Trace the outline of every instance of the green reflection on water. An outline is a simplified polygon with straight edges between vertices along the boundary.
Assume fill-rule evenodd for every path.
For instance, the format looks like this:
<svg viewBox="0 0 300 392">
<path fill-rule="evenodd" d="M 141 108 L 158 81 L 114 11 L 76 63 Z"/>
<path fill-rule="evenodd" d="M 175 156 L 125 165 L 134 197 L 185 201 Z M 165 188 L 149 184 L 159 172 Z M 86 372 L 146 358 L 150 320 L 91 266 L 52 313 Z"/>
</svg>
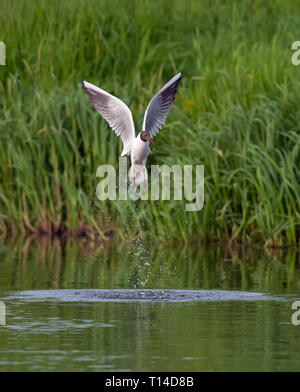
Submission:
<svg viewBox="0 0 300 392">
<path fill-rule="evenodd" d="M 196 244 L 178 248 L 139 243 L 129 244 L 110 242 L 99 247 L 95 245 L 78 241 L 59 242 L 33 239 L 21 244 L 3 243 L 1 247 L 0 270 L 0 298 L 16 290 L 49 289 L 112 288 L 215 289 L 266 292 L 274 296 L 287 296 L 286 301 L 247 301 L 170 303 L 88 303 L 6 301 L 7 313 L 7 325 L 0 327 L 0 370 L 52 370 L 56 371 L 113 370 L 159 371 L 244 370 L 299 370 L 300 363 L 297 355 L 300 339 L 300 326 L 291 326 L 291 302 L 300 297 L 299 256 L 294 250 L 284 251 L 232 250 L 220 247 L 201 248 Z"/>
</svg>

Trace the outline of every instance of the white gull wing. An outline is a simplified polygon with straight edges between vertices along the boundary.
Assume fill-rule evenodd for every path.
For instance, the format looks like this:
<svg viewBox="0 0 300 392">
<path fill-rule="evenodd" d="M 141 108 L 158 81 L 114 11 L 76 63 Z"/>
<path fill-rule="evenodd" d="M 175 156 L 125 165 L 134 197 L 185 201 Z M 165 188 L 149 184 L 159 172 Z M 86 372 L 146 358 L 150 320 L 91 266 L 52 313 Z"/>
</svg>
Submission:
<svg viewBox="0 0 300 392">
<path fill-rule="evenodd" d="M 164 87 L 153 97 L 148 106 L 145 113 L 142 128 L 142 130 L 146 130 L 150 133 L 150 137 L 153 138 L 159 131 L 162 127 L 165 122 L 166 118 L 175 98 L 176 93 L 178 85 L 182 77 L 182 73 L 180 72 L 164 85 Z"/>
<path fill-rule="evenodd" d="M 121 156 L 128 154 L 129 155 L 131 151 L 131 146 L 132 142 L 135 137 L 135 130 L 131 111 L 124 102 L 103 90 L 85 81 L 82 82 L 82 87 L 88 96 L 91 104 L 101 115 L 108 123 L 117 135 L 121 137 L 124 147 Z"/>
</svg>

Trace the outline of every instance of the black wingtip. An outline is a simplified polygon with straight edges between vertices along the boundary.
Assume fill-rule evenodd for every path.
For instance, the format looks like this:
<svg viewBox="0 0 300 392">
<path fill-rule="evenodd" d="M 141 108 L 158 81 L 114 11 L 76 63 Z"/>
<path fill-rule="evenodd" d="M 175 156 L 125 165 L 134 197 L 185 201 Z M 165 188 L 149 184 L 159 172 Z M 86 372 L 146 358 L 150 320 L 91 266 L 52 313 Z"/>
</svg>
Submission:
<svg viewBox="0 0 300 392">
<path fill-rule="evenodd" d="M 177 82 L 179 83 L 181 81 L 183 73 L 181 70 L 177 75 L 179 75 L 178 79 L 177 77 Z"/>
</svg>

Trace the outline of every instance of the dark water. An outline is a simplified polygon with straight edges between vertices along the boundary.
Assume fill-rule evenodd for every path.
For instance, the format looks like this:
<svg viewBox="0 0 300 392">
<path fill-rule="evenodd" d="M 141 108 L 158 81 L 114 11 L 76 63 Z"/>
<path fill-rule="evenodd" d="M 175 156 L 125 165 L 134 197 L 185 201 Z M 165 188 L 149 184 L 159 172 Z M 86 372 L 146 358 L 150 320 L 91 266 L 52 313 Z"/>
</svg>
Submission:
<svg viewBox="0 0 300 392">
<path fill-rule="evenodd" d="M 291 307 L 293 302 L 300 299 L 300 269 L 299 254 L 295 251 L 265 251 L 237 249 L 233 251 L 220 247 L 203 248 L 196 244 L 174 248 L 154 244 L 146 245 L 138 241 L 132 245 L 113 242 L 100 246 L 77 241 L 70 241 L 64 244 L 54 241 L 48 242 L 44 239 L 13 243 L 2 242 L 1 247 L 0 270 L 0 299 L 6 306 L 6 325 L 0 325 L 0 371 L 117 371 L 121 370 L 150 371 L 300 371 L 300 325 L 292 325 L 291 318 L 294 311 Z"/>
</svg>

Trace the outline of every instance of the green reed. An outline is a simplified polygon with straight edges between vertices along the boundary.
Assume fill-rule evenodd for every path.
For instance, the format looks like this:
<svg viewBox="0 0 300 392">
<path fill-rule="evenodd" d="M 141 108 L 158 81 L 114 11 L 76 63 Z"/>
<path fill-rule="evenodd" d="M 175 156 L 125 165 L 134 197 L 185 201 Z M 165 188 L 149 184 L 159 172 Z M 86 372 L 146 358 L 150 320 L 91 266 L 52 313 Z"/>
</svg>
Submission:
<svg viewBox="0 0 300 392">
<path fill-rule="evenodd" d="M 233 1 L 121 1 L 24 1 L 2 0 L 0 18 L 0 38 L 7 46 L 7 65 L 0 68 L 0 231 L 5 232 L 85 233 L 92 235 L 116 232 L 123 238 L 145 235 L 163 241 L 176 239 L 210 241 L 228 240 L 277 246 L 299 244 L 300 192 L 300 158 L 299 107 L 300 97 L 299 68 L 291 64 L 291 44 L 299 38 L 297 20 L 300 4 L 292 1 Z M 106 162 L 117 166 L 122 144 L 89 103 L 80 86 L 82 80 L 87 80 L 118 96 L 130 106 L 135 120 L 136 130 L 140 130 L 145 108 L 153 95 L 169 78 L 183 70 L 183 79 L 165 127 L 155 139 L 154 152 L 147 164 L 203 164 L 205 168 L 205 206 L 200 212 L 185 212 L 184 201 L 99 202 L 95 195 L 97 183 L 96 168 Z"/>
</svg>

